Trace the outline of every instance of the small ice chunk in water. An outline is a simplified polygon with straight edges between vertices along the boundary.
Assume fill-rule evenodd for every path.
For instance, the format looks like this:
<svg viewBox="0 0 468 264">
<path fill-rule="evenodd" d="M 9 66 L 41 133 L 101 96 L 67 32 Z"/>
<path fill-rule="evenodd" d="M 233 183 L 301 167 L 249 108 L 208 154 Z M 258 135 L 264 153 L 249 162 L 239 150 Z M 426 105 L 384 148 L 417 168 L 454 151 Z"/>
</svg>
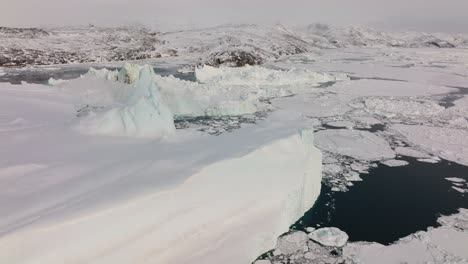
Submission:
<svg viewBox="0 0 468 264">
<path fill-rule="evenodd" d="M 358 181 L 362 181 L 362 178 L 361 178 L 359 173 L 354 171 L 349 171 L 351 172 L 347 173 L 344 175 L 347 181 L 353 182 Z"/>
<path fill-rule="evenodd" d="M 459 183 L 463 183 L 467 181 L 466 180 L 461 178 L 451 177 L 447 178 L 444 178 L 447 180 L 451 182 Z"/>
<path fill-rule="evenodd" d="M 387 166 L 392 167 L 398 167 L 405 166 L 409 164 L 409 162 L 402 160 L 393 160 L 395 159 L 391 160 L 381 161 L 381 163 Z"/>
<path fill-rule="evenodd" d="M 439 162 L 441 160 L 437 158 L 432 157 L 434 158 L 419 159 L 418 160 L 418 161 L 428 163 L 434 163 L 434 164 Z"/>
<path fill-rule="evenodd" d="M 342 167 L 340 165 L 336 164 L 327 164 L 323 165 L 323 172 L 325 173 L 334 174 L 338 174 L 342 172 Z"/>
<path fill-rule="evenodd" d="M 337 247 L 343 247 L 347 242 L 349 238 L 349 237 L 346 233 L 339 229 L 334 227 L 330 227 L 332 228 L 321 228 L 309 234 L 308 237 L 313 240 L 324 246 Z"/>
<path fill-rule="evenodd" d="M 468 193 L 468 190 L 460 188 L 453 186 L 452 187 L 453 189 L 461 193 Z"/>
</svg>

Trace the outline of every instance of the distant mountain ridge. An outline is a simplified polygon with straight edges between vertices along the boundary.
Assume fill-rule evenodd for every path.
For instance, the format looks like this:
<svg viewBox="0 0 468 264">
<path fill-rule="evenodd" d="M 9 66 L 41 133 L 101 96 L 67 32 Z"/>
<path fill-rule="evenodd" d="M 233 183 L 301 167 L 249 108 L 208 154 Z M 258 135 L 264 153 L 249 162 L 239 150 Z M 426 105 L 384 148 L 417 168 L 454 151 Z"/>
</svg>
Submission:
<svg viewBox="0 0 468 264">
<path fill-rule="evenodd" d="M 260 64 L 267 60 L 277 59 L 285 55 L 299 54 L 321 49 L 352 47 L 449 48 L 468 48 L 468 35 L 439 33 L 435 34 L 416 32 L 385 32 L 362 26 L 337 27 L 324 24 L 314 24 L 291 28 L 280 25 L 235 24 L 199 29 L 159 32 L 140 27 L 105 28 L 92 26 L 82 27 L 47 28 L 16 28 L 0 27 L 0 67 L 14 67 L 78 63 L 107 62 L 152 59 L 162 57 L 182 57 L 194 62 L 212 65 L 242 66 L 246 64 Z"/>
</svg>

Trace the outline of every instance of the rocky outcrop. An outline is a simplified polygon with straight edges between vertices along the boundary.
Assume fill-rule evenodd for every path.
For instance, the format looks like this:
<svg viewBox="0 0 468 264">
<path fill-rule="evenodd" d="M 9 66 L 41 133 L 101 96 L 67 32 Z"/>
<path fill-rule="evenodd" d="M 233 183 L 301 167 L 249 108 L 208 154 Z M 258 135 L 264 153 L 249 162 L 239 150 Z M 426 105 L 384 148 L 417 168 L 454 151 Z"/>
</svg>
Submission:
<svg viewBox="0 0 468 264">
<path fill-rule="evenodd" d="M 236 50 L 234 51 L 230 51 L 216 52 L 211 54 L 205 63 L 207 65 L 215 67 L 223 66 L 236 67 L 242 67 L 246 65 L 252 65 L 250 66 L 262 64 L 264 60 L 259 56 L 255 54 L 248 52 L 240 50 Z"/>
</svg>

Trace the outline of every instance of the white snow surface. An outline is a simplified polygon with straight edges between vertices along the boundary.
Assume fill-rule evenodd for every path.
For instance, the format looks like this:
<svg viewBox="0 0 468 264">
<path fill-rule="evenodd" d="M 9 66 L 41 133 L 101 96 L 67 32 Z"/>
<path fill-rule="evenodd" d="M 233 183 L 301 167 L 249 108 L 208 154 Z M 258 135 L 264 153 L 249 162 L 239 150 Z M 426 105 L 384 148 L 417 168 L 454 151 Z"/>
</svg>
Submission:
<svg viewBox="0 0 468 264">
<path fill-rule="evenodd" d="M 393 97 L 414 96 L 426 96 L 457 91 L 453 88 L 424 84 L 417 84 L 404 81 L 396 81 L 380 80 L 364 79 L 351 82 L 341 82 L 333 86 L 330 90 L 342 94 L 365 96 L 389 96 Z"/>
<path fill-rule="evenodd" d="M 384 139 L 366 131 L 362 131 L 345 129 L 334 129 L 332 130 L 325 130 L 319 131 L 315 134 L 316 144 L 321 150 L 324 150 L 342 155 L 351 157 L 362 160 L 378 160 L 388 158 L 394 158 L 395 154 L 388 143 Z"/>
<path fill-rule="evenodd" d="M 422 149 L 432 154 L 461 164 L 468 165 L 468 143 L 466 139 L 468 136 L 468 131 L 441 127 L 430 127 L 422 125 L 409 125 L 397 124 L 392 126 L 392 128 L 405 136 L 408 140 Z"/>
<path fill-rule="evenodd" d="M 303 128 L 308 122 L 295 112 L 279 111 L 260 124 L 215 137 L 176 130 L 170 140 L 160 141 L 122 137 L 105 137 L 76 133 L 70 127 L 70 121 L 76 119 L 76 97 L 65 88 L 24 84 L 20 86 L 0 83 L 0 130 L 3 136 L 0 145 L 0 263 L 220 263 L 249 263 L 262 253 L 273 248 L 277 237 L 284 232 L 312 206 L 320 191 L 321 181 L 321 154 L 313 145 L 312 131 Z M 136 96 L 137 100 L 152 98 L 143 88 L 143 96 Z"/>
<path fill-rule="evenodd" d="M 422 116 L 433 116 L 439 114 L 446 109 L 435 102 L 419 100 L 420 101 L 408 100 L 402 100 L 390 98 L 370 98 L 364 100 L 364 104 L 366 109 L 369 113 L 374 113 L 383 116 L 387 118 L 392 118 L 396 117 L 401 116 L 408 118 L 419 118 Z"/>
<path fill-rule="evenodd" d="M 411 157 L 418 158 L 430 158 L 430 155 L 427 154 L 417 150 L 407 147 L 397 147 L 396 149 L 395 147 L 395 152 L 399 155 Z"/>
</svg>

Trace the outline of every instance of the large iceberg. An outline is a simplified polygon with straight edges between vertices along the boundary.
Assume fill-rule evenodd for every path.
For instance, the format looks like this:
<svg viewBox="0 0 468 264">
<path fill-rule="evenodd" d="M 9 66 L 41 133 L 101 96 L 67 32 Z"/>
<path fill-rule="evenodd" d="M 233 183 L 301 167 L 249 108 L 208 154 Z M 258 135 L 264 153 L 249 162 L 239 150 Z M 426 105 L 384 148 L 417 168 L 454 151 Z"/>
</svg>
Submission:
<svg viewBox="0 0 468 264">
<path fill-rule="evenodd" d="M 116 100 L 120 99 L 122 106 L 114 107 L 101 112 L 92 112 L 80 120 L 77 126 L 78 131 L 88 134 L 93 134 L 123 136 L 146 137 L 163 137 L 174 133 L 175 129 L 173 117 L 172 113 L 166 104 L 161 98 L 158 88 L 153 80 L 154 74 L 153 70 L 150 66 L 146 66 L 139 68 L 132 68 L 128 72 L 126 67 L 121 70 L 118 76 L 117 80 L 121 80 L 131 86 L 126 89 L 115 89 L 114 93 Z M 125 94 L 121 95 L 122 91 Z M 126 87 L 122 85 L 119 87 Z"/>
<path fill-rule="evenodd" d="M 35 138 L 31 140 L 33 152 L 49 140 L 53 140 L 58 148 L 41 154 L 48 158 L 60 154 L 60 158 L 52 164 L 45 162 L 32 172 L 20 171 L 15 177 L 20 181 L 14 189 L 0 189 L 2 197 L 6 195 L 11 203 L 0 208 L 0 263 L 161 263 L 250 263 L 259 255 L 274 247 L 277 237 L 312 207 L 319 194 L 321 186 L 321 153 L 313 144 L 313 133 L 311 129 L 296 130 L 304 120 L 294 120 L 288 112 L 280 116 L 275 113 L 262 124 L 217 137 L 205 137 L 174 143 L 148 141 L 145 145 L 118 138 L 102 140 L 54 130 L 40 141 Z M 40 181 L 40 193 L 30 189 L 32 181 Z M 96 158 L 106 153 L 105 159 Z M 79 167 L 85 161 L 86 168 Z"/>
</svg>

